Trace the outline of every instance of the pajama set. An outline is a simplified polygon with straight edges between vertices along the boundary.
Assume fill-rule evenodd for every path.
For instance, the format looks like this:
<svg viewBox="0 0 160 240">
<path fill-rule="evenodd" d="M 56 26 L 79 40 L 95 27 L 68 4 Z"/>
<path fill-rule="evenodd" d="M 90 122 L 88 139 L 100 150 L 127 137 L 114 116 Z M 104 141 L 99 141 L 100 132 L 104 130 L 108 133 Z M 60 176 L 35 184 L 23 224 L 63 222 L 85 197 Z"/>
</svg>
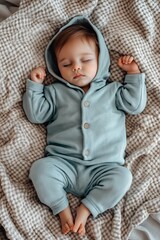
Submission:
<svg viewBox="0 0 160 240">
<path fill-rule="evenodd" d="M 33 123 L 47 123 L 47 144 L 45 150 L 45 157 L 34 162 L 31 167 L 29 176 L 32 181 L 41 202 L 50 207 L 55 215 L 65 209 L 69 204 L 67 198 L 67 193 L 70 193 L 81 198 L 81 202 L 88 208 L 94 217 L 108 209 L 114 207 L 123 197 L 130 187 L 132 180 L 132 176 L 129 170 L 123 166 L 125 154 L 126 142 L 125 114 L 139 114 L 144 110 L 146 103 L 146 94 L 145 77 L 144 73 L 130 75 L 126 74 L 123 84 L 119 82 L 111 82 L 108 80 L 109 76 L 109 68 L 110 62 L 108 50 L 102 35 L 98 29 L 86 18 L 82 16 L 78 16 L 69 21 L 51 40 L 48 45 L 45 52 L 45 59 L 48 70 L 56 81 L 48 86 L 31 81 L 27 78 L 26 91 L 23 97 L 23 106 L 28 119 Z M 89 28 L 93 29 L 97 35 L 99 46 L 99 55 L 98 70 L 96 75 L 92 81 L 89 89 L 86 93 L 79 87 L 73 85 L 64 80 L 61 76 L 54 61 L 53 55 L 52 44 L 54 40 L 60 32 L 67 27 L 78 23 L 83 24 Z"/>
</svg>

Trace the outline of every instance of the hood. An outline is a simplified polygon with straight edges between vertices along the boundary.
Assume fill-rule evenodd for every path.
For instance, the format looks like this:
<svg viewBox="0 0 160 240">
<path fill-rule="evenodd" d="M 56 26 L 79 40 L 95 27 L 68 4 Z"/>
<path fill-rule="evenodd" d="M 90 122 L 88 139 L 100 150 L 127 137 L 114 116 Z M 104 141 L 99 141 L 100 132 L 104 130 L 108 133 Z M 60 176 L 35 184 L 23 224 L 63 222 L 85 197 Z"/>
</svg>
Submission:
<svg viewBox="0 0 160 240">
<path fill-rule="evenodd" d="M 109 53 L 105 42 L 103 37 L 101 33 L 95 25 L 93 25 L 89 19 L 83 16 L 77 16 L 73 18 L 56 33 L 50 41 L 48 45 L 47 46 L 45 53 L 45 59 L 47 67 L 48 70 L 51 75 L 56 79 L 66 83 L 67 81 L 62 78 L 60 74 L 57 66 L 54 60 L 53 52 L 52 48 L 52 44 L 55 39 L 61 31 L 70 26 L 75 24 L 79 24 L 79 23 L 86 26 L 87 27 L 93 28 L 97 36 L 98 41 L 99 45 L 99 57 L 98 70 L 96 75 L 92 81 L 94 81 L 98 82 L 103 81 L 103 82 L 107 80 L 109 76 L 109 70 L 110 62 Z"/>
</svg>

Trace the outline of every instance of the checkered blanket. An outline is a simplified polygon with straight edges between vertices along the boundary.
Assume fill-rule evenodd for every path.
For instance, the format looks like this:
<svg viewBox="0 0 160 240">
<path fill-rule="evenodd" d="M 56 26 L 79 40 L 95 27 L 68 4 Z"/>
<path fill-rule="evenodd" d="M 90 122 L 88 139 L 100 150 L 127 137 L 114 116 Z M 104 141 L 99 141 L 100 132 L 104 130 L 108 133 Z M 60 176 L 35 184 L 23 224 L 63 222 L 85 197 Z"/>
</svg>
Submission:
<svg viewBox="0 0 160 240">
<path fill-rule="evenodd" d="M 134 0 L 130 1 L 118 0 L 58 0 L 54 1 L 44 0 L 23 0 L 20 5 L 19 11 L 0 24 L 0 131 L 0 223 L 5 230 L 8 238 L 12 240 L 62 240 L 80 239 L 87 240 L 127 240 L 132 230 L 148 217 L 150 213 L 160 212 L 160 95 L 160 7 L 159 0 Z M 43 157 L 46 140 L 46 133 L 45 126 L 32 124 L 27 120 L 22 108 L 22 96 L 25 89 L 25 80 L 34 66 L 44 65 L 44 51 L 48 42 L 57 29 L 61 27 L 69 18 L 80 14 L 88 17 L 102 32 L 109 49 L 111 58 L 111 80 L 116 81 L 122 81 L 124 74 L 117 66 L 118 56 L 124 54 L 132 54 L 139 65 L 142 72 L 146 72 L 146 80 L 148 95 L 148 101 L 146 109 L 142 114 L 134 116 L 128 116 L 126 121 L 128 145 L 126 151 L 126 164 L 133 174 L 133 183 L 130 190 L 115 208 L 111 209 L 100 215 L 95 219 L 89 217 L 86 227 L 86 235 L 82 238 L 72 233 L 65 236 L 61 234 L 59 219 L 53 215 L 49 208 L 40 203 L 31 182 L 29 181 L 28 174 L 31 164 L 36 160 Z M 81 200 L 69 194 L 68 196 L 73 216 Z M 51 81 L 51 76 L 47 75 L 47 82 Z"/>
</svg>

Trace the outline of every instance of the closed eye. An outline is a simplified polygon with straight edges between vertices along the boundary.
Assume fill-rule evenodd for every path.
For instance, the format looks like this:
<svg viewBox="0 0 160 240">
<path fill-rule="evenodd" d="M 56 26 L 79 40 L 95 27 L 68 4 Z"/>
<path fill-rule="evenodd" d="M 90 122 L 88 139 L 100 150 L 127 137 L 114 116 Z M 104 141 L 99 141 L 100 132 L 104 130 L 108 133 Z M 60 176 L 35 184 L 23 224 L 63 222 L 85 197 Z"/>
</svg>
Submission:
<svg viewBox="0 0 160 240">
<path fill-rule="evenodd" d="M 82 62 L 87 62 L 92 61 L 92 59 L 83 59 Z"/>
<path fill-rule="evenodd" d="M 67 67 L 72 65 L 71 64 L 64 64 L 63 67 Z"/>
</svg>

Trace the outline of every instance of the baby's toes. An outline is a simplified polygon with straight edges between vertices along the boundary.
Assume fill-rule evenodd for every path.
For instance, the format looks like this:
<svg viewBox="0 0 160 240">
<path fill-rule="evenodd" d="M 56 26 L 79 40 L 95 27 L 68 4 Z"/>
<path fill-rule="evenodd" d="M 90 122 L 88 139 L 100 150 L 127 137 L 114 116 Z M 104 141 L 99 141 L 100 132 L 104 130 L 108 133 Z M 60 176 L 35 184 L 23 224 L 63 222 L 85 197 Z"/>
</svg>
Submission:
<svg viewBox="0 0 160 240">
<path fill-rule="evenodd" d="M 66 222 L 62 228 L 62 233 L 65 234 L 66 234 L 71 230 L 68 224 Z"/>
<path fill-rule="evenodd" d="M 83 224 L 81 224 L 78 230 L 78 234 L 82 236 L 85 235 L 85 228 Z"/>
</svg>

